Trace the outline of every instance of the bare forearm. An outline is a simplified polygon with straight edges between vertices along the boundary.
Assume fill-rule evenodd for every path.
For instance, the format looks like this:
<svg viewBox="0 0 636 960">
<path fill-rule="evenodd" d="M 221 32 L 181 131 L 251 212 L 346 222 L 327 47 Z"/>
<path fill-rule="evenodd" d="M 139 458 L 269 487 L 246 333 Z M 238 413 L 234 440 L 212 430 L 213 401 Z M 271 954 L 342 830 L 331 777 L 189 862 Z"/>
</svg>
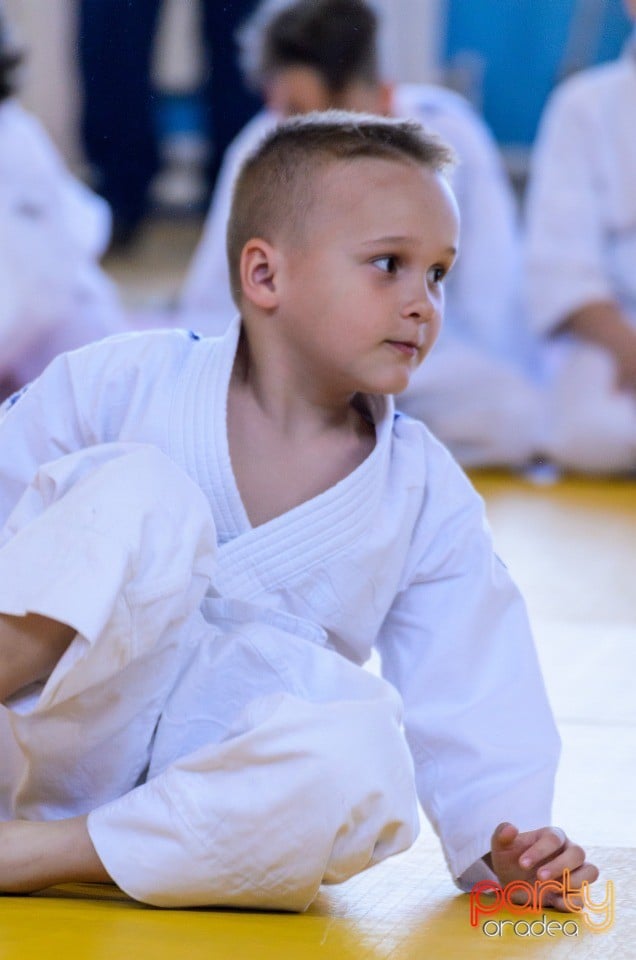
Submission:
<svg viewBox="0 0 636 960">
<path fill-rule="evenodd" d="M 21 821 L 0 822 L 0 891 L 7 893 L 27 893 L 60 883 L 79 882 L 112 882 L 93 846 L 87 829 L 85 816 L 62 820 L 45 822 Z"/>
<path fill-rule="evenodd" d="M 617 386 L 633 390 L 636 389 L 636 330 L 617 303 L 608 301 L 588 304 L 570 315 L 560 329 L 601 348 L 608 352 L 615 362 L 617 371 Z"/>
<path fill-rule="evenodd" d="M 636 338 L 636 332 L 617 303 L 610 301 L 605 301 L 588 304 L 568 316 L 562 326 L 561 330 L 574 334 L 582 339 L 603 347 L 615 353 L 626 341 L 630 342 Z"/>
</svg>

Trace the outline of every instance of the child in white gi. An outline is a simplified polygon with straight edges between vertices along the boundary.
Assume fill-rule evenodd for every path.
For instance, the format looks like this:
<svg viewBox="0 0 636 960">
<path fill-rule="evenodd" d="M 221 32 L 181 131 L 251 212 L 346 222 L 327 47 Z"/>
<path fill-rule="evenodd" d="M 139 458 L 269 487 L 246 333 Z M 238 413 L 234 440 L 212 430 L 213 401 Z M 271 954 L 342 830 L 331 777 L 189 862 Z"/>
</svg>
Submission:
<svg viewBox="0 0 636 960">
<path fill-rule="evenodd" d="M 632 34 L 620 59 L 571 76 L 555 91 L 545 111 L 534 151 L 527 201 L 527 285 L 531 317 L 537 331 L 544 337 L 552 378 L 552 412 L 546 450 L 553 460 L 571 469 L 603 474 L 636 470 L 636 34 Z M 636 0 L 626 0 L 625 7 L 632 19 L 636 19 Z"/>
<path fill-rule="evenodd" d="M 237 182 L 227 240 L 232 284 L 241 315 L 221 339 L 200 340 L 180 331 L 128 334 L 60 357 L 8 408 L 0 428 L 0 687 L 0 890 L 25 892 L 59 880 L 113 880 L 134 897 L 158 905 L 225 904 L 303 909 L 323 882 L 337 882 L 410 845 L 417 832 L 416 793 L 440 837 L 450 870 L 463 890 L 481 878 L 544 880 L 571 869 L 573 886 L 598 875 L 581 850 L 548 823 L 558 745 L 521 598 L 492 549 L 480 500 L 452 459 L 420 422 L 395 414 L 390 394 L 402 391 L 440 332 L 446 277 L 456 256 L 458 225 L 455 201 L 443 174 L 450 151 L 414 124 L 359 115 L 326 113 L 290 121 L 271 134 L 247 161 Z M 375 644 L 381 653 L 384 680 L 361 669 Z"/>
<path fill-rule="evenodd" d="M 223 332 L 236 312 L 229 290 L 225 240 L 233 184 L 243 159 L 282 117 L 330 108 L 362 111 L 414 120 L 446 139 L 460 160 L 453 172 L 453 187 L 462 217 L 462 251 L 448 286 L 446 327 L 427 367 L 426 377 L 415 373 L 398 402 L 398 408 L 423 420 L 464 465 L 525 465 L 542 450 L 543 409 L 541 395 L 529 376 L 529 339 L 524 331 L 519 292 L 520 241 L 513 195 L 491 133 L 476 112 L 456 93 L 437 85 L 407 84 L 391 85 L 383 81 L 379 65 L 377 14 L 365 0 L 264 0 L 241 31 L 244 73 L 265 99 L 268 107 L 249 122 L 227 151 L 204 230 L 185 282 L 181 300 L 182 322 L 209 335 Z"/>
<path fill-rule="evenodd" d="M 107 205 L 70 174 L 38 121 L 23 109 L 15 97 L 14 75 L 21 58 L 12 48 L 2 10 L 0 8 L 0 397 L 4 398 L 17 387 L 38 375 L 52 358 L 61 352 L 125 329 L 124 317 L 114 286 L 97 264 L 110 236 L 110 215 Z"/>
</svg>

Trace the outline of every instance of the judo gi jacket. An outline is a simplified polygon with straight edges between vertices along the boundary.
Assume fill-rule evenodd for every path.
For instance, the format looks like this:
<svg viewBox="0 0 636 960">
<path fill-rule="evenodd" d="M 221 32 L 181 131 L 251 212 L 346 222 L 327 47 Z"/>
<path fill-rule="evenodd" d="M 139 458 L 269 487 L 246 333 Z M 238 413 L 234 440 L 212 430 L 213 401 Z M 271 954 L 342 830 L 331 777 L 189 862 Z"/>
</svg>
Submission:
<svg viewBox="0 0 636 960">
<path fill-rule="evenodd" d="M 237 321 L 221 339 L 196 339 L 181 330 L 128 334 L 61 356 L 18 398 L 7 402 L 0 428 L 0 515 L 5 525 L 0 542 L 0 609 L 9 613 L 37 612 L 70 622 L 79 634 L 43 689 L 17 703 L 0 734 L 16 742 L 2 754 L 19 770 L 19 725 L 28 723 L 39 701 L 83 750 L 80 721 L 84 691 L 98 689 L 119 670 L 120 706 L 103 707 L 109 731 L 99 762 L 104 773 L 81 785 L 82 771 L 60 755 L 77 790 L 69 798 L 67 778 L 51 776 L 61 794 L 57 808 L 43 788 L 21 798 L 9 775 L 0 798 L 4 818 L 21 814 L 48 816 L 88 810 L 92 842 L 114 879 L 135 896 L 155 903 L 222 902 L 303 907 L 313 896 L 321 879 L 341 879 L 411 842 L 416 832 L 411 785 L 439 836 L 453 877 L 478 879 L 493 828 L 505 818 L 525 830 L 548 824 L 558 746 L 522 599 L 493 548 L 481 500 L 451 457 L 420 422 L 395 414 L 391 398 L 367 397 L 377 442 L 368 458 L 334 487 L 266 523 L 252 528 L 233 477 L 226 428 L 227 392 L 240 329 Z M 271 850 L 283 842 L 273 827 L 288 818 L 290 826 L 280 858 L 266 860 L 270 878 L 306 849 L 292 825 L 314 790 L 324 814 L 324 828 L 331 837 L 324 867 L 294 886 L 288 875 L 245 897 L 245 877 L 264 860 L 254 849 L 254 831 Z M 219 707 L 219 722 L 206 715 L 196 659 L 210 631 L 218 635 L 225 620 L 245 639 L 233 645 L 233 669 L 212 671 L 213 702 L 233 701 L 232 710 Z M 255 662 L 262 664 L 265 699 L 224 692 L 224 678 L 252 677 Z M 335 776 L 322 746 L 303 758 L 301 744 L 317 739 L 310 711 L 317 710 L 325 741 L 340 762 Z M 124 708 L 149 672 L 157 679 L 132 720 Z M 202 888 L 232 859 L 227 893 Z M 376 647 L 387 683 L 361 668 Z M 263 724 L 280 749 L 259 754 Z M 97 639 L 107 633 L 120 655 L 104 654 Z M 253 820 L 267 791 L 271 819 Z M 136 728 L 145 747 L 126 761 Z M 203 841 L 210 818 L 226 827 Z M 382 821 L 371 837 L 359 835 L 378 815 Z M 341 855 L 333 838 L 353 837 Z M 210 641 L 212 665 L 224 642 Z M 49 552 L 59 540 L 58 555 L 37 549 L 46 536 Z M 246 644 L 261 654 L 240 660 Z M 84 770 L 96 770 L 95 758 L 86 755 Z M 364 803 L 348 794 L 364 789 Z"/>
</svg>

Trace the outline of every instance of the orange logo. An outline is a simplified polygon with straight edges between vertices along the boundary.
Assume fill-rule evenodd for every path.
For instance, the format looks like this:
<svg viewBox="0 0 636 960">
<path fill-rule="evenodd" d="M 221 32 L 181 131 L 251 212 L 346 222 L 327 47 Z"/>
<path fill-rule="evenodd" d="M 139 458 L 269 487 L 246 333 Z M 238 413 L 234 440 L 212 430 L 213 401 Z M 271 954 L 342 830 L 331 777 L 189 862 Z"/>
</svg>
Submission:
<svg viewBox="0 0 636 960">
<path fill-rule="evenodd" d="M 517 928 L 519 921 L 502 920 L 496 921 L 490 919 L 504 909 L 516 914 L 541 914 L 545 908 L 544 899 L 547 893 L 557 893 L 574 913 L 581 917 L 587 928 L 595 933 L 604 933 L 612 927 L 615 917 L 614 885 L 612 881 L 606 882 L 606 893 L 604 901 L 594 902 L 590 895 L 590 883 L 582 881 L 580 888 L 570 886 L 570 871 L 565 869 L 562 880 L 536 881 L 532 884 L 524 880 L 513 881 L 503 886 L 495 881 L 483 880 L 473 886 L 470 893 L 470 926 L 478 926 L 481 916 L 490 918 L 483 924 L 483 932 L 488 936 L 501 935 L 504 926 L 510 925 L 519 936 L 537 936 L 546 933 L 554 937 L 557 927 L 567 936 L 578 935 L 578 925 L 572 920 L 562 922 L 546 920 L 545 915 L 532 923 L 526 922 L 522 930 Z M 541 931 L 532 931 L 537 924 L 542 927 Z M 519 903 L 512 898 L 523 898 L 523 902 Z M 570 923 L 569 931 L 564 929 Z"/>
</svg>

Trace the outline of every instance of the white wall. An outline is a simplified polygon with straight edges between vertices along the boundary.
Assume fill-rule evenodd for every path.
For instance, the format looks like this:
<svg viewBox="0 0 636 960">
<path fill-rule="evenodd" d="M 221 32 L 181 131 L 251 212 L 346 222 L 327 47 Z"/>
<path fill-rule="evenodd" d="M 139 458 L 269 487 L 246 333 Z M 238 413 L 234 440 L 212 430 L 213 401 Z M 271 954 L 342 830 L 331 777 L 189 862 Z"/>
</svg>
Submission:
<svg viewBox="0 0 636 960">
<path fill-rule="evenodd" d="M 373 0 L 384 19 L 384 35 L 382 45 L 384 66 L 388 79 L 399 81 L 422 82 L 433 82 L 439 78 L 443 50 L 447 0 Z"/>
</svg>

